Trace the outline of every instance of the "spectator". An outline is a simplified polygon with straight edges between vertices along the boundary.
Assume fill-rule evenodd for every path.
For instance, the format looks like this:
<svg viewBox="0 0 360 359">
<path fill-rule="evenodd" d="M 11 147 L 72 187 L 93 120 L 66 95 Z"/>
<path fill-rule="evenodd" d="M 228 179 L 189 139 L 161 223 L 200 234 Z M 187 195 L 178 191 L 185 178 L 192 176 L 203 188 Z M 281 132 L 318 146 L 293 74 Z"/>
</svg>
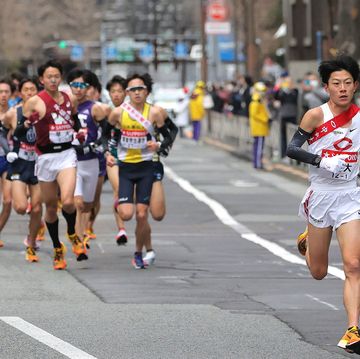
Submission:
<svg viewBox="0 0 360 359">
<path fill-rule="evenodd" d="M 201 122 L 205 115 L 205 110 L 203 104 L 204 97 L 205 93 L 205 89 L 206 85 L 203 81 L 198 81 L 191 95 L 189 104 L 190 116 L 192 122 L 193 128 L 193 138 L 195 141 L 199 141 L 201 130 Z"/>
<path fill-rule="evenodd" d="M 257 82 L 254 86 L 254 90 L 250 104 L 249 109 L 250 133 L 253 138 L 253 167 L 257 169 L 262 169 L 263 167 L 262 161 L 263 155 L 264 142 L 265 138 L 269 133 L 269 114 L 266 103 L 265 98 L 267 88 L 263 82 Z"/>
<path fill-rule="evenodd" d="M 293 124 L 297 124 L 298 108 L 298 90 L 294 87 L 292 79 L 289 77 L 287 72 L 284 72 L 279 80 L 278 84 L 276 86 L 277 89 L 274 95 L 274 99 L 280 101 L 279 115 L 281 131 L 281 156 L 283 159 L 286 155 L 287 141 L 286 128 L 289 123 Z"/>
<path fill-rule="evenodd" d="M 327 93 L 323 87 L 322 88 L 318 77 L 315 73 L 309 72 L 303 81 L 302 109 L 304 113 L 313 108 L 318 107 L 328 101 L 329 97 Z"/>
<path fill-rule="evenodd" d="M 179 98 L 177 105 L 175 109 L 176 118 L 175 119 L 175 123 L 178 127 L 179 129 L 180 137 L 183 138 L 185 137 L 184 133 L 184 129 L 189 123 L 189 95 L 188 97 L 189 89 L 185 86 L 183 90 L 184 91 L 184 95 Z"/>
</svg>

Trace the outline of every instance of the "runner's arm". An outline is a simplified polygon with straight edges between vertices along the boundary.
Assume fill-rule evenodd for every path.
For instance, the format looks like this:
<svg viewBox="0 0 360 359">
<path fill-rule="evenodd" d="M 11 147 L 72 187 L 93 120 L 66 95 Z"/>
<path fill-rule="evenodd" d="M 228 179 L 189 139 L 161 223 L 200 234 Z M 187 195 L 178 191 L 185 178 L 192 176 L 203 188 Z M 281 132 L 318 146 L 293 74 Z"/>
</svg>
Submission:
<svg viewBox="0 0 360 359">
<path fill-rule="evenodd" d="M 321 108 L 315 108 L 315 109 L 308 111 L 304 116 L 298 128 L 293 137 L 289 143 L 287 148 L 286 155 L 291 158 L 297 160 L 301 162 L 310 164 L 315 166 L 319 166 L 321 161 L 321 156 L 309 152 L 301 148 L 306 141 L 310 139 L 313 132 L 322 120 L 321 115 Z"/>
</svg>

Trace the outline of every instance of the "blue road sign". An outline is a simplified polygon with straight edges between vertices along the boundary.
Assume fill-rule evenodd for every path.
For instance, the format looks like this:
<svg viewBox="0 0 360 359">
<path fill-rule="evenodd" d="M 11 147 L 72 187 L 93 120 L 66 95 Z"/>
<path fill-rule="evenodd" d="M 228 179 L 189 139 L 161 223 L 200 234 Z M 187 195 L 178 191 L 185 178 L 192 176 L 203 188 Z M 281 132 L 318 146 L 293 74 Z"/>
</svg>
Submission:
<svg viewBox="0 0 360 359">
<path fill-rule="evenodd" d="M 70 58 L 73 61 L 83 61 L 84 57 L 85 49 L 84 51 L 84 46 L 80 45 L 75 45 L 71 47 Z"/>
<path fill-rule="evenodd" d="M 177 42 L 175 46 L 175 56 L 178 60 L 179 59 L 187 58 L 189 54 L 189 49 L 186 43 L 182 42 Z"/>
</svg>

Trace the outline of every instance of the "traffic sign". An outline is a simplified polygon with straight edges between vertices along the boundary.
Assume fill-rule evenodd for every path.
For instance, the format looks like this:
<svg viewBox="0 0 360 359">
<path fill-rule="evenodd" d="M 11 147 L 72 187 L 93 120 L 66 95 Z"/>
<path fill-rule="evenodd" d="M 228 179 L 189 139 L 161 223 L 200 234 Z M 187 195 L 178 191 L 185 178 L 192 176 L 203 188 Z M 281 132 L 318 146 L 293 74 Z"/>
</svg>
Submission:
<svg viewBox="0 0 360 359">
<path fill-rule="evenodd" d="M 228 10 L 226 6 L 221 2 L 213 2 L 208 5 L 207 9 L 207 13 L 210 20 L 215 21 L 223 21 L 227 20 L 228 16 Z"/>
<path fill-rule="evenodd" d="M 80 45 L 75 45 L 73 46 L 72 46 L 70 54 L 70 60 L 78 62 L 83 61 L 84 57 L 84 46 Z"/>
</svg>

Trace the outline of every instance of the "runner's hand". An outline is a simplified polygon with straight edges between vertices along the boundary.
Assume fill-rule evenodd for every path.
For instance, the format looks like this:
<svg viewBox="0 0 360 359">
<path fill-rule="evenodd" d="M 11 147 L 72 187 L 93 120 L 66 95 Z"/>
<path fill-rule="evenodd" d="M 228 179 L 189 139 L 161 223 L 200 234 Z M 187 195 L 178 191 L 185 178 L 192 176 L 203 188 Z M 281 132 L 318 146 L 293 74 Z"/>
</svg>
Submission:
<svg viewBox="0 0 360 359">
<path fill-rule="evenodd" d="M 30 125 L 34 125 L 36 123 L 40 120 L 40 117 L 38 112 L 33 112 L 28 118 L 27 120 Z"/>
<path fill-rule="evenodd" d="M 341 172 L 345 169 L 346 165 L 345 159 L 348 158 L 348 155 L 337 155 L 339 156 L 329 157 L 323 157 L 321 161 L 319 167 L 324 169 L 330 172 L 337 173 Z"/>
<path fill-rule="evenodd" d="M 6 156 L 6 160 L 10 163 L 14 162 L 18 157 L 18 154 L 15 152 L 9 152 Z"/>
</svg>

